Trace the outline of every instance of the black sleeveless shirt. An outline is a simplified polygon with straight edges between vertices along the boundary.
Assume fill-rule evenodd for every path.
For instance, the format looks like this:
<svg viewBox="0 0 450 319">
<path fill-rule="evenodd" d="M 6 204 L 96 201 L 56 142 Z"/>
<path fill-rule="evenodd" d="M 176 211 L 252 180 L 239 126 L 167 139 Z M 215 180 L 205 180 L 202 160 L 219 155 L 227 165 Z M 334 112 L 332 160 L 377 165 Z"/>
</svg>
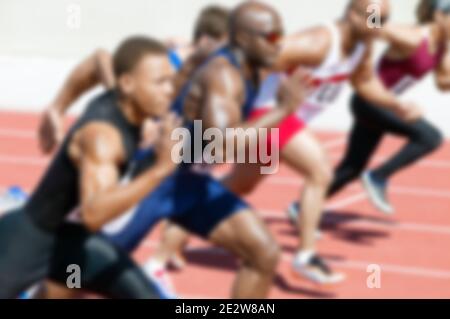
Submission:
<svg viewBox="0 0 450 319">
<path fill-rule="evenodd" d="M 122 138 L 123 146 L 126 152 L 126 159 L 120 170 L 122 176 L 129 170 L 140 139 L 140 127 L 133 125 L 127 120 L 119 107 L 117 93 L 113 91 L 109 91 L 95 98 L 88 106 L 85 112 L 73 127 L 66 137 L 59 151 L 51 163 L 39 185 L 32 195 L 25 208 L 25 212 L 30 216 L 37 225 L 44 229 L 52 231 L 61 225 L 67 215 L 79 205 L 80 197 L 80 174 L 77 168 L 69 157 L 68 150 L 71 140 L 75 133 L 84 126 L 93 122 L 101 122 L 110 124 L 118 130 Z"/>
</svg>

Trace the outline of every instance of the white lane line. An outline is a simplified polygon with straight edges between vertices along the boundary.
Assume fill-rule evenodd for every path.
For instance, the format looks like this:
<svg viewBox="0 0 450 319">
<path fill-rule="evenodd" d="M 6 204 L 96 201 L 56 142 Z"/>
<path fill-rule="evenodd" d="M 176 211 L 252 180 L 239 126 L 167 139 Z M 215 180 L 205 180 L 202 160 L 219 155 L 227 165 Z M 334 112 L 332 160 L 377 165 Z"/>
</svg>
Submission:
<svg viewBox="0 0 450 319">
<path fill-rule="evenodd" d="M 336 147 L 338 147 L 342 146 L 346 143 L 347 139 L 346 137 L 343 137 L 334 139 L 331 140 L 322 142 L 325 149 L 330 150 Z"/>
<path fill-rule="evenodd" d="M 0 129 L 0 137 L 8 137 L 26 139 L 36 139 L 37 137 L 37 131 L 24 130 L 12 129 L 6 129 L 2 128 L 4 129 Z"/>
<path fill-rule="evenodd" d="M 417 188 L 398 186 L 393 186 L 391 189 L 393 193 L 399 194 L 403 194 L 419 196 L 433 197 L 440 198 L 450 198 L 450 191 L 433 189 L 425 188 Z"/>
<path fill-rule="evenodd" d="M 419 223 L 410 223 L 383 221 L 378 222 L 375 220 L 350 220 L 343 222 L 343 224 L 356 227 L 373 227 L 387 229 L 390 231 L 396 230 L 425 233 L 445 235 L 450 235 L 450 226 L 434 225 Z M 279 211 L 257 210 L 263 218 L 267 218 L 280 220 L 284 221 L 288 219 L 285 212 Z M 328 224 L 334 224 L 331 220 Z"/>
<path fill-rule="evenodd" d="M 16 156 L 0 155 L 0 164 L 9 164 L 31 166 L 44 166 L 48 164 L 49 163 L 49 159 L 45 158 L 45 157 L 31 156 Z"/>
<path fill-rule="evenodd" d="M 347 260 L 343 261 L 327 260 L 332 264 L 338 267 L 342 268 L 360 270 L 366 273 L 368 265 L 377 264 L 381 267 L 382 272 L 390 273 L 398 275 L 404 275 L 418 277 L 422 277 L 438 279 L 450 280 L 450 271 L 446 270 L 426 268 L 410 266 L 406 266 L 391 264 L 385 264 L 374 261 L 361 261 Z M 221 248 L 215 247 L 205 247 L 203 248 L 188 248 L 187 251 L 193 253 L 204 253 L 219 256 L 227 256 L 232 257 L 230 254 Z M 292 254 L 288 253 L 282 253 L 282 262 L 291 264 L 292 259 Z M 143 245 L 146 247 L 153 248 L 157 247 L 157 243 L 150 240 L 146 240 Z"/>
<path fill-rule="evenodd" d="M 325 209 L 328 210 L 336 210 L 341 209 L 347 206 L 358 202 L 362 200 L 367 198 L 367 196 L 366 192 L 361 192 L 354 195 L 349 196 L 341 200 L 331 202 L 330 204 L 326 205 Z"/>
<path fill-rule="evenodd" d="M 352 269 L 362 270 L 366 271 L 367 267 L 372 264 L 378 264 L 380 267 L 382 272 L 421 277 L 425 277 L 439 279 L 450 280 L 450 272 L 446 270 L 424 268 L 418 267 L 402 266 L 398 265 L 386 264 L 379 264 L 377 262 L 359 261 L 349 261 L 330 261 L 330 263 L 338 267 Z"/>
<path fill-rule="evenodd" d="M 393 186 L 389 188 L 389 192 L 396 194 L 402 194 L 420 196 L 428 197 L 445 198 L 450 198 L 450 191 L 430 188 L 419 188 L 399 186 Z M 273 176 L 267 178 L 267 183 L 272 184 L 278 185 L 293 186 L 302 186 L 303 182 L 300 178 L 292 177 L 283 177 Z M 356 190 L 356 187 L 352 188 Z"/>
</svg>

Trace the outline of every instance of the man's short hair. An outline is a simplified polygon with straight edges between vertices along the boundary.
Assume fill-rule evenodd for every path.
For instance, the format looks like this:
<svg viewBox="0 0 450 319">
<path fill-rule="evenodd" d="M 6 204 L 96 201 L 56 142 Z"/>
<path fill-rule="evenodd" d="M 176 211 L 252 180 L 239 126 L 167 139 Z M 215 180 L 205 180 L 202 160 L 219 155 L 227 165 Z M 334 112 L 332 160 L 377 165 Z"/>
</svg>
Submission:
<svg viewBox="0 0 450 319">
<path fill-rule="evenodd" d="M 228 34 L 229 10 L 221 6 L 215 5 L 211 5 L 203 9 L 198 17 L 195 25 L 193 39 L 195 43 L 203 36 L 208 36 L 216 39 L 220 39 Z"/>
<path fill-rule="evenodd" d="M 131 37 L 122 42 L 116 51 L 113 58 L 113 63 L 115 76 L 118 77 L 133 70 L 143 57 L 148 54 L 159 55 L 164 55 L 168 54 L 168 50 L 165 45 L 161 42 L 155 39 L 143 36 L 134 36 L 136 37 Z"/>
</svg>

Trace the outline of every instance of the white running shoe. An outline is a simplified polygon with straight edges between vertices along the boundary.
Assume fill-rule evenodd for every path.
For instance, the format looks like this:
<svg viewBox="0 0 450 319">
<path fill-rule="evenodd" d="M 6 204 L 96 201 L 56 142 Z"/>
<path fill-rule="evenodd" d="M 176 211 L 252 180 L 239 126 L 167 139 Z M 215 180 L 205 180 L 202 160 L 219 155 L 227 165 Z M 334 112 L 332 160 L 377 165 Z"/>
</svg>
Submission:
<svg viewBox="0 0 450 319">
<path fill-rule="evenodd" d="M 165 267 L 158 262 L 151 260 L 144 265 L 143 269 L 146 274 L 153 282 L 157 287 L 162 297 L 166 299 L 178 299 L 178 296 L 176 294 L 173 282 L 168 272 Z"/>
<path fill-rule="evenodd" d="M 293 269 L 295 274 L 313 282 L 317 284 L 324 285 L 330 285 L 337 284 L 345 280 L 345 275 L 342 273 L 333 272 L 328 266 L 323 259 L 316 255 L 314 255 L 305 263 L 300 261 L 300 259 L 296 257 L 293 262 Z"/>
</svg>

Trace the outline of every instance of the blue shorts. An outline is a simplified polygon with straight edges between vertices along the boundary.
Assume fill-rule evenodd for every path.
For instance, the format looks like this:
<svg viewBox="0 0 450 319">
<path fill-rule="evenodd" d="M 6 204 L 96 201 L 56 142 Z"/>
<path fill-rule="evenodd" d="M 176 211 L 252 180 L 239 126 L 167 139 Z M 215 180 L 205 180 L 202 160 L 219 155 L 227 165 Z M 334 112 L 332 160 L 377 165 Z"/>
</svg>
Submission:
<svg viewBox="0 0 450 319">
<path fill-rule="evenodd" d="M 134 250 L 146 236 L 155 224 L 164 219 L 169 219 L 189 231 L 206 239 L 218 224 L 232 215 L 250 207 L 244 201 L 230 191 L 219 181 L 207 174 L 196 173 L 186 169 L 181 169 L 168 178 L 137 206 L 120 229 L 105 233 L 105 236 L 117 245 L 129 251 Z"/>
</svg>

